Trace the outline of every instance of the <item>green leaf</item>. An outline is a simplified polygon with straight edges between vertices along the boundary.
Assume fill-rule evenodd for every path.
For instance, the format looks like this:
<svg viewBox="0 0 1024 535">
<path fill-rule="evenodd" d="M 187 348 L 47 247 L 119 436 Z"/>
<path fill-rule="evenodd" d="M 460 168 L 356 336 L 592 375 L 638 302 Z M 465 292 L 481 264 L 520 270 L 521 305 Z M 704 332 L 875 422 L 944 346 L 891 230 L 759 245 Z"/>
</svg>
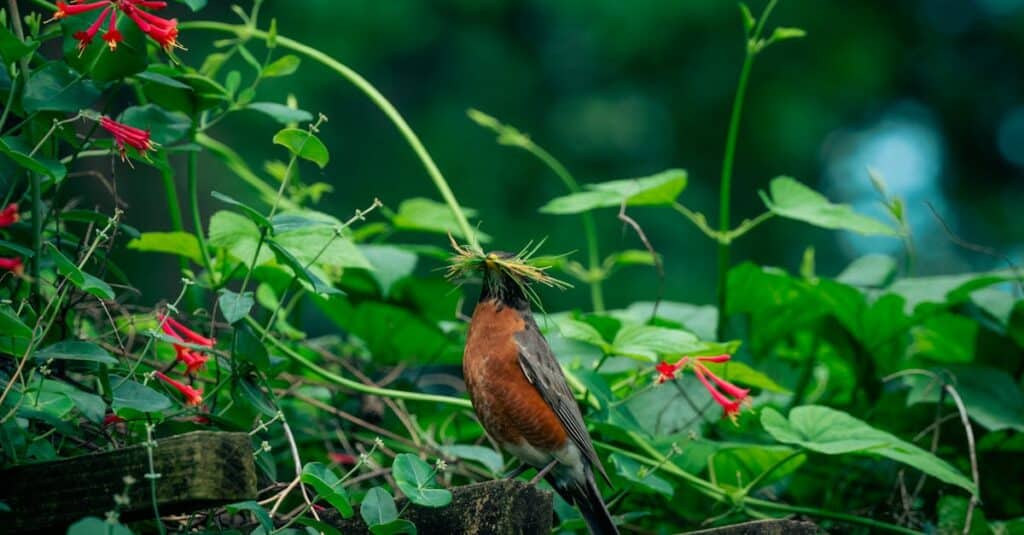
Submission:
<svg viewBox="0 0 1024 535">
<path fill-rule="evenodd" d="M 605 340 L 600 332 L 592 325 L 588 323 L 566 317 L 557 322 L 558 332 L 561 337 L 582 342 L 602 348 L 603 352 L 607 353 L 611 351 L 611 345 Z"/>
<path fill-rule="evenodd" d="M 624 202 L 629 206 L 651 206 L 672 204 L 687 185 L 687 172 L 680 169 L 671 169 L 648 177 L 634 178 L 585 185 L 586 191 L 572 194 L 554 199 L 540 208 L 540 212 L 554 214 L 573 214 L 604 207 L 618 207 Z"/>
<path fill-rule="evenodd" d="M 412 275 L 417 264 L 418 257 L 413 253 L 397 247 L 388 245 L 361 245 L 359 250 L 372 266 L 370 273 L 379 286 L 383 297 L 388 297 L 394 284 L 400 280 Z"/>
<path fill-rule="evenodd" d="M 329 160 L 329 154 L 327 148 L 319 138 L 307 131 L 296 128 L 286 128 L 276 133 L 273 139 L 274 143 L 285 147 L 294 155 L 312 162 L 318 165 L 321 169 L 325 168 Z"/>
<path fill-rule="evenodd" d="M 739 3 L 739 7 L 741 14 L 743 25 L 745 32 L 749 35 L 751 31 L 755 28 L 756 24 L 756 20 L 752 14 L 748 6 L 743 3 Z"/>
<path fill-rule="evenodd" d="M 4 65 L 10 65 L 16 63 L 21 59 L 33 53 L 38 48 L 39 43 L 30 39 L 26 42 L 23 42 L 10 30 L 6 26 L 0 25 L 0 58 L 2 58 Z"/>
<path fill-rule="evenodd" d="M 278 409 L 274 403 L 263 389 L 256 384 L 256 380 L 254 376 L 240 377 L 234 382 L 238 389 L 233 391 L 236 401 L 240 393 L 242 399 L 265 416 L 271 418 L 275 417 L 278 413 Z"/>
<path fill-rule="evenodd" d="M 178 2 L 182 3 L 188 6 L 193 12 L 197 12 L 203 9 L 207 4 L 207 0 L 178 0 Z"/>
<path fill-rule="evenodd" d="M 290 268 L 295 276 L 308 283 L 316 293 L 323 295 L 342 295 L 342 291 L 325 282 L 306 268 L 306 266 L 287 250 L 288 249 L 276 241 L 270 239 L 267 243 L 272 251 L 275 253 L 279 261 Z"/>
<path fill-rule="evenodd" d="M 366 525 L 372 529 L 375 526 L 388 523 L 398 518 L 398 512 L 394 499 L 391 494 L 381 487 L 373 487 L 366 494 L 360 508 L 360 514 Z"/>
<path fill-rule="evenodd" d="M 168 76 L 154 72 L 146 71 L 134 75 L 135 77 L 146 81 L 172 88 L 193 91 L 191 86 L 178 81 Z"/>
<path fill-rule="evenodd" d="M 810 450 L 830 455 L 849 453 L 882 456 L 913 467 L 944 482 L 960 487 L 973 495 L 978 492 L 974 483 L 945 461 L 933 454 L 884 431 L 872 427 L 866 423 L 846 413 L 823 406 L 807 405 L 792 409 L 788 420 L 773 408 L 765 408 L 761 415 L 761 422 L 766 431 L 780 442 L 798 445 Z"/>
<path fill-rule="evenodd" d="M 696 336 L 691 333 L 682 330 L 644 325 L 626 325 L 619 330 L 612 344 L 612 352 L 620 355 L 643 358 L 652 361 L 656 361 L 659 355 L 670 354 L 688 354 L 700 349 L 701 345 Z"/>
<path fill-rule="evenodd" d="M 124 408 L 136 410 L 142 412 L 157 412 L 171 407 L 172 403 L 169 398 L 147 386 L 129 379 L 123 379 L 115 375 L 111 375 L 110 379 L 113 389 L 112 409 L 117 412 Z"/>
<path fill-rule="evenodd" d="M 85 517 L 68 527 L 66 535 L 132 535 L 132 531 L 119 523 L 109 523 L 102 519 L 95 517 Z"/>
<path fill-rule="evenodd" d="M 265 346 L 246 325 L 241 325 L 236 327 L 235 333 L 236 339 L 234 345 L 234 353 L 235 357 L 243 361 L 253 363 L 258 369 L 265 370 L 270 369 L 270 360 Z"/>
<path fill-rule="evenodd" d="M 956 275 L 904 278 L 898 279 L 886 291 L 900 296 L 905 299 L 905 309 L 908 314 L 913 312 L 921 305 L 927 303 L 952 305 L 967 300 L 973 292 L 1008 280 L 1013 280 L 1016 276 L 1010 271 L 998 271 L 985 273 L 972 273 Z"/>
<path fill-rule="evenodd" d="M 252 512 L 264 530 L 269 534 L 274 528 L 274 524 L 268 512 L 258 503 L 254 501 L 245 501 L 226 505 L 225 507 L 228 513 L 236 514 L 242 511 L 247 511 Z"/>
<path fill-rule="evenodd" d="M 806 31 L 799 28 L 785 27 L 776 27 L 774 30 L 769 40 L 770 43 L 805 37 L 806 35 Z"/>
<path fill-rule="evenodd" d="M 616 453 L 613 453 L 610 457 L 616 473 L 631 482 L 638 485 L 643 488 L 663 495 L 670 498 L 674 495 L 674 488 L 671 483 L 656 475 L 654 470 L 632 459 Z"/>
<path fill-rule="evenodd" d="M 960 535 L 964 533 L 965 524 L 967 520 L 967 511 L 969 507 L 969 499 L 961 496 L 946 495 L 940 498 L 936 507 L 938 522 L 936 535 Z M 973 510 L 970 528 L 967 532 L 972 535 L 993 535 L 997 533 L 990 529 L 983 509 L 979 507 Z"/>
<path fill-rule="evenodd" d="M 286 55 L 273 62 L 264 69 L 262 73 L 262 77 L 281 77 L 290 75 L 296 72 L 301 63 L 300 57 L 292 55 Z"/>
<path fill-rule="evenodd" d="M 148 104 L 144 106 L 136 106 L 126 109 L 121 116 L 121 122 L 150 132 L 152 140 L 161 145 L 168 145 L 183 139 L 192 127 L 192 120 L 186 115 L 179 111 L 167 111 L 154 104 Z"/>
<path fill-rule="evenodd" d="M 741 489 L 769 469 L 775 468 L 770 474 L 760 481 L 758 488 L 789 476 L 805 463 L 808 455 L 800 454 L 790 457 L 795 452 L 793 448 L 782 446 L 741 445 L 724 444 L 708 458 L 709 471 L 713 473 L 717 484 Z M 788 457 L 782 465 L 778 465 Z"/>
<path fill-rule="evenodd" d="M 329 502 L 339 513 L 344 519 L 352 516 L 354 512 L 339 478 L 327 467 L 321 463 L 313 462 L 305 465 L 302 470 L 301 481 L 313 487 L 319 496 Z"/>
<path fill-rule="evenodd" d="M 392 466 L 392 473 L 397 485 L 413 504 L 431 507 L 442 507 L 448 505 L 452 500 L 452 495 L 450 491 L 438 487 L 434 479 L 434 470 L 422 460 L 412 454 L 403 453 L 396 456 Z"/>
<path fill-rule="evenodd" d="M 866 235 L 898 236 L 899 232 L 887 225 L 872 218 L 854 212 L 851 206 L 830 203 L 824 196 L 791 178 L 783 176 L 771 180 L 770 187 L 771 197 L 760 191 L 762 199 L 769 210 L 780 216 L 805 222 L 823 228 L 848 230 Z"/>
<path fill-rule="evenodd" d="M 211 246 L 224 248 L 236 259 L 248 265 L 254 258 L 260 238 L 260 231 L 256 224 L 243 215 L 228 211 L 221 210 L 213 214 L 209 222 L 208 242 Z M 262 247 L 255 263 L 257 266 L 270 261 L 273 257 L 273 253 L 266 247 Z"/>
<path fill-rule="evenodd" d="M 913 343 L 908 350 L 913 355 L 926 357 L 934 361 L 950 363 L 966 363 L 974 360 L 975 352 L 975 345 L 979 329 L 977 321 L 953 314 L 941 314 L 927 317 L 923 323 L 911 329 Z"/>
<path fill-rule="evenodd" d="M 961 397 L 969 417 L 983 427 L 991 431 L 998 431 L 1008 429 L 1024 432 L 1024 393 L 1011 376 L 1005 372 L 994 368 L 978 366 L 950 366 L 933 370 L 946 379 L 951 374 L 954 380 L 953 385 Z M 912 387 L 907 397 L 907 405 L 926 402 L 933 403 L 939 401 L 941 385 L 926 376 L 907 376 L 903 381 Z M 946 403 L 952 405 L 952 400 L 946 395 Z"/>
<path fill-rule="evenodd" d="M 23 323 L 19 317 L 11 310 L 6 306 L 0 306 L 0 332 L 2 337 L 10 337 L 30 339 L 33 335 L 32 329 Z"/>
<path fill-rule="evenodd" d="M 61 181 L 66 175 L 66 168 L 58 161 L 30 156 L 32 148 L 27 146 L 22 139 L 14 137 L 5 137 L 0 139 L 0 152 L 8 157 L 18 165 L 35 173 L 48 175 L 56 181 Z"/>
<path fill-rule="evenodd" d="M 60 252 L 54 244 L 50 243 L 50 252 L 57 266 L 59 273 L 64 276 L 78 288 L 97 297 L 105 299 L 114 299 L 115 295 L 112 288 L 106 283 L 100 279 L 79 269 L 75 264 Z"/>
<path fill-rule="evenodd" d="M 397 535 L 401 534 L 412 535 L 417 535 L 417 528 L 411 521 L 403 519 L 397 519 L 387 523 L 371 527 L 370 530 L 373 535 Z"/>
<path fill-rule="evenodd" d="M 265 114 L 280 123 L 285 125 L 311 121 L 313 118 L 312 114 L 305 110 L 295 109 L 281 104 L 269 102 L 254 102 L 247 105 L 245 109 L 256 111 Z"/>
<path fill-rule="evenodd" d="M 414 198 L 405 200 L 400 204 L 397 212 L 392 218 L 392 223 L 397 229 L 445 234 L 451 233 L 455 238 L 466 239 L 448 205 L 424 198 Z M 465 216 L 470 219 L 476 216 L 476 210 L 466 207 L 460 207 Z M 482 232 L 476 231 L 477 237 L 484 244 L 491 238 Z"/>
<path fill-rule="evenodd" d="M 51 359 L 62 360 L 69 360 L 95 362 L 111 366 L 116 365 L 118 361 L 105 350 L 101 347 L 93 343 L 81 341 L 69 340 L 56 343 L 45 348 L 38 350 L 34 353 L 34 358 L 44 361 Z"/>
<path fill-rule="evenodd" d="M 357 268 L 370 270 L 374 268 L 361 251 L 349 238 L 336 234 L 334 225 L 314 227 L 309 229 L 285 232 L 277 234 L 274 240 L 284 247 L 304 265 L 310 265 L 328 267 L 332 269 L 343 268 Z"/>
<path fill-rule="evenodd" d="M 259 227 L 265 228 L 269 230 L 273 229 L 271 222 L 259 211 L 242 202 L 219 192 L 214 191 L 210 193 L 212 197 L 225 203 L 240 209 L 249 219 Z"/>
<path fill-rule="evenodd" d="M 240 294 L 226 289 L 222 289 L 218 298 L 218 303 L 222 314 L 229 324 L 234 324 L 248 316 L 255 302 L 251 291 Z"/>
<path fill-rule="evenodd" d="M 441 450 L 446 456 L 462 460 L 469 460 L 478 462 L 483 465 L 491 472 L 495 474 L 500 473 L 504 465 L 504 461 L 500 452 L 488 447 L 472 445 L 449 445 L 441 446 Z"/>
<path fill-rule="evenodd" d="M 34 72 L 26 87 L 21 101 L 26 112 L 49 111 L 77 112 L 90 106 L 100 97 L 100 91 L 95 83 L 78 75 L 62 62 L 51 62 Z"/>
<path fill-rule="evenodd" d="M 890 256 L 879 254 L 870 254 L 857 258 L 852 262 L 837 276 L 836 280 L 847 285 L 863 287 L 880 287 L 885 285 L 891 280 L 897 269 L 896 261 Z"/>
<path fill-rule="evenodd" d="M 146 252 L 154 252 L 178 255 L 192 260 L 197 263 L 201 262 L 201 255 L 197 238 L 193 234 L 186 232 L 145 232 L 127 244 L 128 249 Z"/>
</svg>

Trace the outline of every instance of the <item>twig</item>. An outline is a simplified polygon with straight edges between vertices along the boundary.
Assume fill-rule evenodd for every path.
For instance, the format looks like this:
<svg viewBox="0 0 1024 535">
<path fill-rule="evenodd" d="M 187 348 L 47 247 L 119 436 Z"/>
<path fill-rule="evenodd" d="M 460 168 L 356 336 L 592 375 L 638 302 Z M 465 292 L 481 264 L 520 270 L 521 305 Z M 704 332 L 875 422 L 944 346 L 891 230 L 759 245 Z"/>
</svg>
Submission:
<svg viewBox="0 0 1024 535">
<path fill-rule="evenodd" d="M 954 387 L 949 384 L 945 384 L 944 389 L 953 399 L 957 407 L 966 435 L 968 446 L 969 457 L 971 465 L 972 477 L 975 487 L 975 492 L 970 501 L 968 507 L 965 517 L 965 524 L 963 530 L 963 535 L 969 535 L 973 512 L 979 500 L 980 492 L 980 478 L 973 430 L 969 421 L 967 410 L 960 396 Z"/>
<path fill-rule="evenodd" d="M 626 200 L 624 200 L 620 206 L 620 210 L 617 217 L 636 232 L 647 250 L 652 256 L 659 279 L 658 291 L 651 314 L 651 318 L 655 317 L 663 295 L 665 278 L 664 266 L 659 256 L 644 232 L 642 228 L 636 221 L 626 214 Z"/>
<path fill-rule="evenodd" d="M 1006 263 L 1010 269 L 1015 275 L 1019 295 L 1024 295 L 1024 274 L 1011 258 L 995 249 L 966 241 L 955 234 L 944 219 L 940 215 L 936 209 L 931 203 L 926 201 L 926 204 L 935 218 L 939 221 L 948 237 L 954 244 L 962 248 L 999 259 Z"/>
</svg>

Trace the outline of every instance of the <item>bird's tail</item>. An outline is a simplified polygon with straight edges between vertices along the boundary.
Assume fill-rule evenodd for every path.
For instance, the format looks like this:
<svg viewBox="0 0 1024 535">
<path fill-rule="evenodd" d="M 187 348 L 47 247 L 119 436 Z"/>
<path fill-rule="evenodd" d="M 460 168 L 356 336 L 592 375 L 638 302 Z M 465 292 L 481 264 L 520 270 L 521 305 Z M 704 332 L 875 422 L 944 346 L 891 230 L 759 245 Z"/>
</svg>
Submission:
<svg viewBox="0 0 1024 535">
<path fill-rule="evenodd" d="M 592 535 L 619 535 L 619 531 L 614 523 L 598 489 L 592 471 L 588 468 L 585 472 L 584 481 L 574 481 L 562 487 L 553 485 L 567 502 L 574 503 L 580 511 Z"/>
</svg>

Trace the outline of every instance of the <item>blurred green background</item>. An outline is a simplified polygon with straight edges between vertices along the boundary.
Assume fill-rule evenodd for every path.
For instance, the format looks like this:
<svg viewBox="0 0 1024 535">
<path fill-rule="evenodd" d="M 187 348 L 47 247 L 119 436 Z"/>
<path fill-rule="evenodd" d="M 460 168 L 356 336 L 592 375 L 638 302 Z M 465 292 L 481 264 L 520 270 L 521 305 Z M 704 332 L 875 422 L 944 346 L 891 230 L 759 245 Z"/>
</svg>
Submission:
<svg viewBox="0 0 1024 535">
<path fill-rule="evenodd" d="M 548 237 L 544 252 L 582 251 L 585 245 L 578 217 L 540 215 L 536 208 L 565 191 L 556 177 L 527 153 L 495 144 L 494 136 L 466 119 L 466 108 L 476 107 L 524 131 L 563 162 L 583 182 L 642 176 L 675 166 L 689 170 L 690 182 L 680 201 L 716 221 L 718 186 L 724 139 L 744 45 L 739 12 L 734 2 L 717 0 L 385 0 L 267 0 L 263 24 L 276 16 L 280 33 L 320 49 L 362 73 L 390 99 L 419 134 L 463 204 L 480 210 L 481 229 L 494 236 L 492 247 L 514 251 L 528 241 Z M 911 274 L 949 273 L 1000 267 L 1004 261 L 957 247 L 924 203 L 930 202 L 959 237 L 997 249 L 1019 263 L 1024 253 L 1024 0 L 782 0 L 768 25 L 804 27 L 807 38 L 774 45 L 755 62 L 740 136 L 734 183 L 734 221 L 763 212 L 758 193 L 773 176 L 787 174 L 863 212 L 884 217 L 865 170 L 868 165 L 885 175 L 892 193 L 907 200 L 916 252 Z M 294 93 L 301 108 L 330 117 L 321 132 L 333 160 L 324 171 L 304 165 L 303 180 L 334 185 L 318 207 L 343 219 L 378 196 L 390 209 L 414 195 L 440 199 L 418 160 L 382 113 L 354 88 L 325 69 L 306 60 L 295 76 L 267 81 L 258 99 L 279 101 Z M 736 243 L 734 258 L 796 269 L 807 245 L 816 247 L 818 273 L 833 275 L 851 259 L 867 252 L 901 253 L 899 241 L 823 231 L 791 221 L 773 220 Z M 667 209 L 635 208 L 631 212 L 666 261 L 665 299 L 711 304 L 714 297 L 714 246 L 689 223 Z M 277 125 L 255 113 L 238 113 L 214 129 L 211 134 L 236 148 L 256 168 L 285 154 L 270 142 Z M 156 176 L 118 181 L 129 207 L 126 221 L 146 231 L 170 228 Z M 658 295 L 659 279 L 650 268 L 627 268 L 606 285 L 611 308 Z M 251 199 L 251 192 L 216 160 L 204 159 L 200 166 L 203 188 Z M 598 213 L 602 252 L 642 246 L 610 209 Z M 176 263 L 168 261 L 153 280 L 133 281 L 155 300 L 177 282 Z M 549 309 L 588 305 L 586 287 L 544 294 Z M 217 35 L 186 31 L 183 61 L 201 58 Z M 226 2 L 215 1 L 197 15 L 174 5 L 177 17 L 236 21 Z M 152 262 L 153 256 L 127 251 L 122 262 Z M 221 207 L 203 191 L 200 196 L 207 214 Z M 424 241 L 424 236 L 399 235 L 391 241 Z M 750 7 L 757 14 L 765 3 L 753 0 Z"/>
</svg>

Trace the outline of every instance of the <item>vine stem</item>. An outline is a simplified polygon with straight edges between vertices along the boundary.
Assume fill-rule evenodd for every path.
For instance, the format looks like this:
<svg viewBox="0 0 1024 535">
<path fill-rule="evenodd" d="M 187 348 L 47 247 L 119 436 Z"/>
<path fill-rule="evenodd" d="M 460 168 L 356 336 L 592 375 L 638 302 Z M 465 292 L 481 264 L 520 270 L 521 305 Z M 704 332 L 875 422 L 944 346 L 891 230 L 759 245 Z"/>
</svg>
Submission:
<svg viewBox="0 0 1024 535">
<path fill-rule="evenodd" d="M 267 340 L 286 355 L 302 365 L 322 376 L 326 380 L 361 393 L 397 399 L 405 399 L 413 401 L 432 402 L 447 404 L 463 408 L 471 408 L 472 404 L 468 399 L 382 388 L 364 384 L 341 376 L 322 367 L 272 336 L 263 326 L 249 316 L 244 319 L 252 329 L 263 339 Z"/>
<path fill-rule="evenodd" d="M 213 282 L 215 276 L 212 263 L 206 241 L 199 208 L 198 195 L 198 186 L 197 165 L 198 153 L 193 151 L 188 154 L 187 163 L 188 191 L 191 215 L 194 228 L 204 266 Z"/>
<path fill-rule="evenodd" d="M 336 72 L 365 94 L 393 123 L 424 165 L 428 174 L 452 212 L 460 229 L 473 248 L 479 250 L 480 246 L 476 234 L 467 219 L 446 180 L 418 137 L 392 104 L 368 81 L 352 69 L 324 53 L 300 42 L 279 35 L 275 37 L 277 45 L 309 57 Z M 267 32 L 242 25 L 234 25 L 212 21 L 192 21 L 179 24 L 179 30 L 204 30 L 235 34 L 238 38 L 246 39 L 254 37 L 266 41 L 271 37 Z"/>
</svg>

